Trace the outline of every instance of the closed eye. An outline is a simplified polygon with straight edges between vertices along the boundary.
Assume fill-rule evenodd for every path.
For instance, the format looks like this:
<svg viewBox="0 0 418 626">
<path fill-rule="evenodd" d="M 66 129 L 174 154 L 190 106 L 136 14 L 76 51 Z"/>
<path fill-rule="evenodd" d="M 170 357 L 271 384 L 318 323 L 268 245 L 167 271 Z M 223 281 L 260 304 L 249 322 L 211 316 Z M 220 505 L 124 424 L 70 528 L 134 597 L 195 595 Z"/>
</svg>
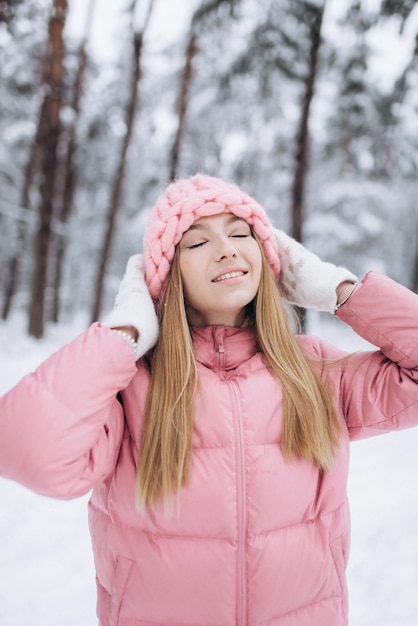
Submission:
<svg viewBox="0 0 418 626">
<path fill-rule="evenodd" d="M 233 234 L 235 235 L 231 235 L 231 237 L 239 238 L 243 238 L 248 237 L 251 235 L 249 234 Z"/>
<path fill-rule="evenodd" d="M 206 243 L 208 242 L 205 241 L 197 243 L 187 246 L 188 249 L 194 249 L 202 246 Z"/>
</svg>

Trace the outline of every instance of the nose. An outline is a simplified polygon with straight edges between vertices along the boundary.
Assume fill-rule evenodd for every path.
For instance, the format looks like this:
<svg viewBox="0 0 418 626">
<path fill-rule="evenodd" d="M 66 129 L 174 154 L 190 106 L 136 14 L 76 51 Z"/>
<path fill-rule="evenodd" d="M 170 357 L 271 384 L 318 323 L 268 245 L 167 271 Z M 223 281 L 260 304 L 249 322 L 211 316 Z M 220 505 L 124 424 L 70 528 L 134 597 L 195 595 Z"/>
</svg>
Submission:
<svg viewBox="0 0 418 626">
<path fill-rule="evenodd" d="M 233 238 L 225 236 L 220 236 L 217 243 L 216 254 L 216 260 L 220 261 L 229 258 L 233 258 L 237 256 L 237 250 Z"/>
</svg>

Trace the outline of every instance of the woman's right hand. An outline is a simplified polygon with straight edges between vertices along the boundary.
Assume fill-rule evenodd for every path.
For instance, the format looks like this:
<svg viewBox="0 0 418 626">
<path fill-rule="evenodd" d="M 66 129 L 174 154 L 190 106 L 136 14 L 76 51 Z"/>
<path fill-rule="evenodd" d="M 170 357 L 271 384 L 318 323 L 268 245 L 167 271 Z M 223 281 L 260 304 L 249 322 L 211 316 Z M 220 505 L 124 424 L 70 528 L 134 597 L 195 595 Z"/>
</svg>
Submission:
<svg viewBox="0 0 418 626">
<path fill-rule="evenodd" d="M 159 327 L 154 305 L 145 282 L 143 257 L 140 253 L 130 257 L 127 264 L 125 274 L 120 284 L 113 310 L 103 323 L 113 329 L 118 329 L 131 336 L 137 342 L 136 355 L 138 359 L 156 344 L 158 337 Z"/>
</svg>

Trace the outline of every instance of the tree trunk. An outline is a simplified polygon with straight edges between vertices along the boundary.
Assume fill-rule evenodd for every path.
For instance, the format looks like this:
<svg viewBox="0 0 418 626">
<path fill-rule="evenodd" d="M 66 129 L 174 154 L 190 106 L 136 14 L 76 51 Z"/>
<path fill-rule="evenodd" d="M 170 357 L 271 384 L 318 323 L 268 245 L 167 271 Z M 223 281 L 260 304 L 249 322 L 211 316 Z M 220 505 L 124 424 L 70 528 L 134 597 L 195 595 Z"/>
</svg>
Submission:
<svg viewBox="0 0 418 626">
<path fill-rule="evenodd" d="M 325 4 L 320 7 L 312 8 L 313 12 L 310 24 L 310 49 L 308 67 L 304 88 L 300 121 L 296 137 L 295 164 L 295 171 L 292 190 L 292 206 L 291 210 L 292 220 L 292 236 L 301 243 L 303 239 L 302 233 L 304 216 L 304 204 L 309 154 L 309 118 L 312 100 L 313 100 L 319 53 L 321 41 L 321 30 Z M 305 312 L 302 308 L 298 310 L 302 331 L 305 326 Z"/>
<path fill-rule="evenodd" d="M 192 31 L 186 51 L 186 59 L 181 81 L 180 92 L 178 107 L 178 123 L 177 130 L 171 152 L 170 165 L 170 180 L 174 180 L 177 176 L 180 148 L 184 132 L 186 115 L 188 102 L 188 97 L 193 74 L 192 69 L 192 62 L 197 50 L 196 40 L 196 36 Z"/>
<path fill-rule="evenodd" d="M 63 31 L 67 9 L 67 0 L 54 0 L 53 7 L 53 13 L 49 21 L 48 36 L 44 83 L 46 91 L 45 100 L 45 123 L 41 125 L 44 131 L 41 141 L 41 162 L 40 173 L 41 177 L 40 188 L 39 225 L 35 240 L 34 269 L 32 280 L 31 299 L 29 313 L 29 334 L 37 338 L 42 338 L 44 331 L 44 323 L 45 295 L 47 284 L 47 277 L 54 199 L 54 191 L 58 161 L 57 156 L 57 149 L 61 129 L 60 124 L 60 115 L 62 100 L 64 47 L 63 42 Z"/>
<path fill-rule="evenodd" d="M 169 176 L 170 180 L 174 180 L 177 176 L 181 144 L 183 139 L 185 127 L 185 120 L 187 111 L 190 88 L 193 77 L 193 60 L 198 50 L 196 33 L 201 29 L 205 19 L 225 5 L 230 8 L 231 14 L 235 6 L 239 4 L 240 0 L 207 0 L 199 6 L 192 17 L 189 40 L 186 50 L 184 69 L 181 78 L 180 91 L 178 103 L 178 124 L 171 152 L 169 166 Z"/>
<path fill-rule="evenodd" d="M 8 263 L 2 310 L 2 319 L 7 319 L 12 307 L 13 301 L 19 284 L 20 270 L 22 258 L 26 247 L 27 235 L 27 223 L 19 219 L 16 225 L 16 241 L 13 254 Z M 30 201 L 29 197 L 31 188 L 35 174 L 38 168 L 41 142 L 44 132 L 42 128 L 45 121 L 45 99 L 40 108 L 36 132 L 32 142 L 30 152 L 25 171 L 24 184 L 21 194 L 20 207 L 26 210 L 30 210 Z"/>
<path fill-rule="evenodd" d="M 101 312 L 104 293 L 104 281 L 108 262 L 114 237 L 116 219 L 120 209 L 126 162 L 126 156 L 133 132 L 138 102 L 138 89 L 141 77 L 141 60 L 144 36 L 149 22 L 154 2 L 150 0 L 147 14 L 142 30 L 138 32 L 133 29 L 132 52 L 132 58 L 133 64 L 129 100 L 125 109 L 126 133 L 121 146 L 118 165 L 112 187 L 110 203 L 108 210 L 104 238 L 99 258 L 98 270 L 95 283 L 96 293 L 92 311 L 92 321 L 96 321 L 99 317 Z M 135 8 L 135 1 L 132 6 L 132 21 Z"/>
<path fill-rule="evenodd" d="M 80 105 L 88 59 L 87 52 L 87 46 L 89 34 L 91 27 L 96 0 L 90 0 L 84 37 L 80 45 L 78 56 L 78 66 L 73 91 L 73 100 L 71 105 L 73 113 L 72 121 L 68 131 L 68 140 L 66 156 L 64 166 L 64 178 L 63 193 L 58 214 L 58 218 L 62 224 L 67 224 L 73 211 L 74 197 L 77 184 L 77 173 L 75 164 L 77 127 L 80 115 Z M 53 288 L 52 321 L 56 323 L 59 321 L 61 305 L 61 290 L 63 270 L 67 243 L 66 233 L 57 233 L 55 250 L 56 260 L 54 267 Z"/>
<path fill-rule="evenodd" d="M 308 166 L 309 146 L 309 131 L 308 127 L 311 104 L 313 99 L 319 52 L 321 41 L 321 31 L 324 9 L 324 5 L 320 8 L 316 8 L 313 17 L 310 28 L 310 51 L 308 69 L 305 81 L 301 115 L 296 140 L 295 165 L 295 172 L 292 191 L 292 236 L 298 241 L 302 242 L 302 234 L 305 190 Z"/>
</svg>

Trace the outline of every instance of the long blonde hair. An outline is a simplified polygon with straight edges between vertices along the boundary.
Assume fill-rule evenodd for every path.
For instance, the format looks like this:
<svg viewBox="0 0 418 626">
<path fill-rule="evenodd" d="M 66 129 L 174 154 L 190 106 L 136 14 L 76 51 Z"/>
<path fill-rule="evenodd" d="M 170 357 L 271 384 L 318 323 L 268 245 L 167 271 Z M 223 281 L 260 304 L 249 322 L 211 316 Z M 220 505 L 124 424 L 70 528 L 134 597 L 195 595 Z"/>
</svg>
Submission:
<svg viewBox="0 0 418 626">
<path fill-rule="evenodd" d="M 184 300 L 178 252 L 176 250 L 167 287 L 159 305 L 160 335 L 152 357 L 150 384 L 145 409 L 145 418 L 138 463 L 137 494 L 141 507 L 151 506 L 161 500 L 169 507 L 172 499 L 188 481 L 191 461 L 193 423 L 193 401 L 197 386 L 197 370 Z M 263 353 L 268 366 L 280 382 L 283 389 L 283 420 L 282 443 L 283 454 L 289 462 L 295 457 L 312 460 L 322 472 L 331 467 L 339 437 L 340 427 L 330 393 L 316 372 L 320 363 L 311 362 L 303 353 L 293 331 L 275 280 L 260 244 L 262 259 L 261 280 L 256 298 L 249 308 L 260 349 Z"/>
</svg>

